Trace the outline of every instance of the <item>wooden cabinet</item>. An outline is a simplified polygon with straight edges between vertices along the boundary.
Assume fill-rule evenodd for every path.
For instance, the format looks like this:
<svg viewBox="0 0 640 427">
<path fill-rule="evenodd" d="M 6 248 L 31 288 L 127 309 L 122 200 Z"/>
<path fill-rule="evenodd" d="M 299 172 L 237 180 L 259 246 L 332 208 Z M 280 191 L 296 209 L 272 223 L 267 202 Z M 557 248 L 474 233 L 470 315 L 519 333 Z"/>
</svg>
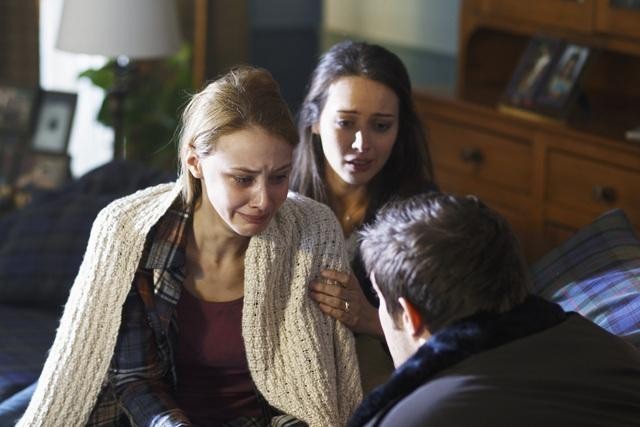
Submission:
<svg viewBox="0 0 640 427">
<path fill-rule="evenodd" d="M 616 207 L 623 208 L 636 227 L 640 228 L 640 144 L 624 140 L 624 131 L 640 124 L 640 16 L 638 11 L 616 7 L 619 2 L 602 0 L 541 0 L 534 2 L 499 0 L 468 0 L 463 3 L 461 15 L 458 84 L 455 93 L 447 94 L 426 88 L 416 90 L 415 97 L 419 112 L 428 129 L 436 177 L 442 190 L 465 194 L 476 194 L 506 217 L 520 238 L 527 257 L 534 260 L 556 246 L 602 213 Z M 508 114 L 498 109 L 498 101 L 531 37 L 540 32 L 591 46 L 596 53 L 582 83 L 583 105 L 564 121 Z"/>
<path fill-rule="evenodd" d="M 545 0 L 525 1 L 503 0 L 483 0 L 476 3 L 477 10 L 483 15 L 513 22 L 520 21 L 533 24 L 542 25 L 546 27 L 555 27 L 582 32 L 590 32 L 594 26 L 594 14 L 595 0 Z"/>
<path fill-rule="evenodd" d="M 530 159 L 532 155 L 532 150 L 530 141 L 505 134 L 496 134 L 483 131 L 484 129 L 460 127 L 456 122 L 427 120 L 430 124 L 430 131 L 432 136 L 431 151 L 435 163 L 443 169 L 453 173 L 516 193 L 527 194 L 531 193 L 532 171 Z"/>
<path fill-rule="evenodd" d="M 597 213 L 615 206 L 623 208 L 634 218 L 640 218 L 640 169 L 628 169 L 609 162 L 607 158 L 592 158 L 568 151 L 551 149 L 547 154 L 546 162 L 545 179 L 547 183 L 545 195 L 546 201 L 556 205 L 587 212 Z"/>
<path fill-rule="evenodd" d="M 640 229 L 640 145 L 602 137 L 571 128 L 561 123 L 530 121 L 502 113 L 494 108 L 465 101 L 455 96 L 437 95 L 426 90 L 417 90 L 415 98 L 421 118 L 428 128 L 436 178 L 443 190 L 460 194 L 476 194 L 505 216 L 519 236 L 528 259 L 533 260 L 545 253 L 602 213 L 615 207 L 623 208 L 634 224 Z"/>
<path fill-rule="evenodd" d="M 640 41 L 640 2 L 636 2 L 632 5 L 624 5 L 629 2 L 610 0 L 600 0 L 597 4 L 595 25 L 598 31 L 618 36 L 634 38 Z"/>
</svg>

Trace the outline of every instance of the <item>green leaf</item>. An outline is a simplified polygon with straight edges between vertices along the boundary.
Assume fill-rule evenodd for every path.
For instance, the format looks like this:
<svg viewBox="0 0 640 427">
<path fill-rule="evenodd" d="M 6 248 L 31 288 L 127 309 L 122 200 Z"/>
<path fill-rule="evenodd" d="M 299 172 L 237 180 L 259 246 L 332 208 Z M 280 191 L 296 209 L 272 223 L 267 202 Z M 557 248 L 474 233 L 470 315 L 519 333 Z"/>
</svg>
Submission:
<svg viewBox="0 0 640 427">
<path fill-rule="evenodd" d="M 79 74 L 79 77 L 85 77 L 89 79 L 94 85 L 100 87 L 106 91 L 113 86 L 115 79 L 115 75 L 113 62 L 109 61 L 106 65 L 98 69 L 89 69 L 84 71 Z"/>
<path fill-rule="evenodd" d="M 194 92 L 191 65 L 192 50 L 188 43 L 184 43 L 180 50 L 173 56 L 164 60 L 146 62 L 134 71 L 132 86 L 126 95 L 124 109 L 124 132 L 126 140 L 127 157 L 169 170 L 175 170 L 177 162 L 177 143 L 176 138 L 181 112 L 189 98 L 189 94 Z M 108 93 L 115 81 L 115 62 L 111 60 L 101 68 L 84 70 L 78 77 L 87 78 L 96 86 Z M 106 95 L 96 120 L 106 125 L 112 125 L 112 120 L 108 97 Z"/>
</svg>

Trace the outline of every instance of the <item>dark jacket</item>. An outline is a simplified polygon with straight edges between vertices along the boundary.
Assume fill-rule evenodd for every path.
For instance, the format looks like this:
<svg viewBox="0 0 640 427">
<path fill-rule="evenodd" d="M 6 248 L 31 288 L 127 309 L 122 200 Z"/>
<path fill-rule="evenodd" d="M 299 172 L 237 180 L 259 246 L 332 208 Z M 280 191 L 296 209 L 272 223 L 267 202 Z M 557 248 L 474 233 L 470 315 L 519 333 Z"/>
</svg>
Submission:
<svg viewBox="0 0 640 427">
<path fill-rule="evenodd" d="M 454 324 L 437 333 L 411 358 L 396 371 L 390 381 L 369 395 L 350 422 L 350 426 L 449 426 L 545 426 L 640 426 L 640 354 L 632 346 L 575 313 L 565 314 L 555 305 L 532 297 L 524 304 L 498 318 L 474 317 Z"/>
</svg>

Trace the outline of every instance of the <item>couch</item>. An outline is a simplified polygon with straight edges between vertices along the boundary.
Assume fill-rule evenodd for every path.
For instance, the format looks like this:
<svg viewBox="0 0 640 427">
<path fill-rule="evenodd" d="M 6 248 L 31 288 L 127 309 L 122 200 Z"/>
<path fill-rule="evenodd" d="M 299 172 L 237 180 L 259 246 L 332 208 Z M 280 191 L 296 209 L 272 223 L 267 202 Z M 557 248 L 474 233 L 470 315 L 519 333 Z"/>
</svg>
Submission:
<svg viewBox="0 0 640 427">
<path fill-rule="evenodd" d="M 26 388 L 36 380 L 54 337 L 58 322 L 71 285 L 80 265 L 89 236 L 92 223 L 98 212 L 112 200 L 148 186 L 172 180 L 170 174 L 151 169 L 141 164 L 127 161 L 114 161 L 100 167 L 56 190 L 37 193 L 28 205 L 19 210 L 0 216 L 0 403 L 10 398 Z"/>
</svg>

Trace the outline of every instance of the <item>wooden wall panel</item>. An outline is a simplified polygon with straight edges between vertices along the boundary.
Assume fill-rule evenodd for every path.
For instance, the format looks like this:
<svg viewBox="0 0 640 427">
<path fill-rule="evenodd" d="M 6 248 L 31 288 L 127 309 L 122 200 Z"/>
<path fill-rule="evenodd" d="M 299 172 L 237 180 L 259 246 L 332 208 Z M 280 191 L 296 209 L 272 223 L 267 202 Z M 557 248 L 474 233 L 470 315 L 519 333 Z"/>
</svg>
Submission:
<svg viewBox="0 0 640 427">
<path fill-rule="evenodd" d="M 39 82 L 39 25 L 38 0 L 1 0 L 0 5 L 0 83 L 5 84 L 33 87 L 37 86 Z"/>
</svg>

